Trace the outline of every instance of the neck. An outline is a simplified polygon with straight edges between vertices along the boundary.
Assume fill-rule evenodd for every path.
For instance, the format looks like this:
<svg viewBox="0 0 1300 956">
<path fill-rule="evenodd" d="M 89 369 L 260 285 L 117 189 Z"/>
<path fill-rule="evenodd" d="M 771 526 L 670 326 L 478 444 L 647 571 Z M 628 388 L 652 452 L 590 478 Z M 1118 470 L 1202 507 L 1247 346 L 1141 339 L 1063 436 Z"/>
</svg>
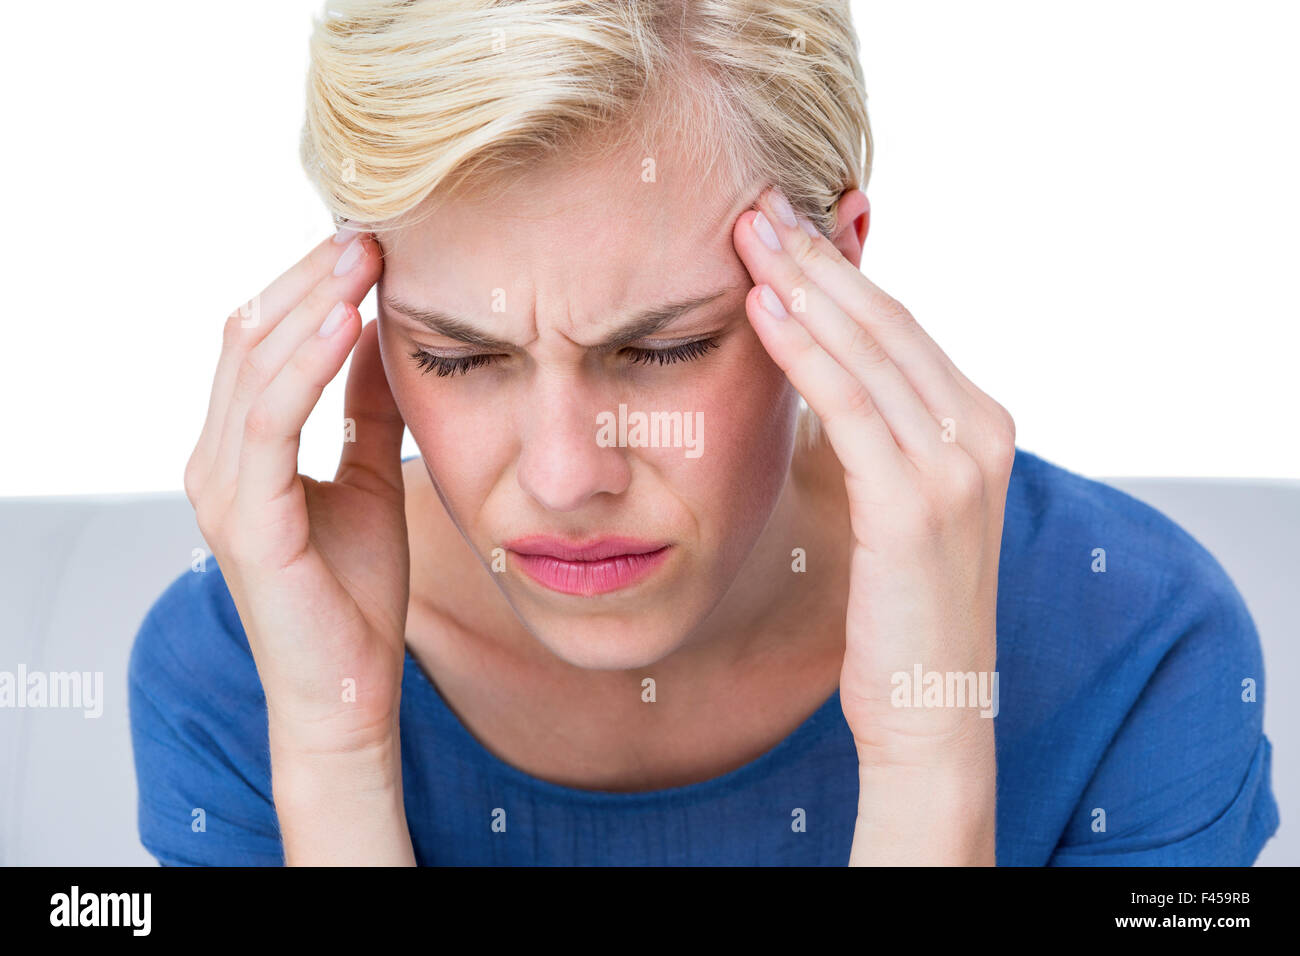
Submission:
<svg viewBox="0 0 1300 956">
<path fill-rule="evenodd" d="M 691 657 L 691 673 L 709 673 L 713 667 L 730 670 L 739 660 L 787 660 L 791 666 L 815 665 L 842 659 L 851 543 L 843 469 L 824 436 L 809 446 L 796 448 L 787 482 L 769 520 L 727 594 L 679 654 Z"/>
</svg>

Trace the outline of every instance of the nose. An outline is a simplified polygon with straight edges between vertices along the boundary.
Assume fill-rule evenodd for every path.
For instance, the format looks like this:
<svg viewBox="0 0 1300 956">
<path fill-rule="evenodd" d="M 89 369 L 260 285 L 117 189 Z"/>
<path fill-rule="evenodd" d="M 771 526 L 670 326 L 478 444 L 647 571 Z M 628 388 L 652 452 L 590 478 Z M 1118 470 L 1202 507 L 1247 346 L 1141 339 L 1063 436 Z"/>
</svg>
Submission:
<svg viewBox="0 0 1300 956">
<path fill-rule="evenodd" d="M 618 495 L 626 491 L 630 482 L 631 468 L 624 448 L 602 446 L 597 440 L 599 411 L 604 410 L 600 399 L 572 378 L 555 376 L 540 386 L 530 402 L 516 476 L 521 488 L 543 507 L 558 512 L 567 512 L 579 509 L 595 496 L 602 494 Z"/>
</svg>

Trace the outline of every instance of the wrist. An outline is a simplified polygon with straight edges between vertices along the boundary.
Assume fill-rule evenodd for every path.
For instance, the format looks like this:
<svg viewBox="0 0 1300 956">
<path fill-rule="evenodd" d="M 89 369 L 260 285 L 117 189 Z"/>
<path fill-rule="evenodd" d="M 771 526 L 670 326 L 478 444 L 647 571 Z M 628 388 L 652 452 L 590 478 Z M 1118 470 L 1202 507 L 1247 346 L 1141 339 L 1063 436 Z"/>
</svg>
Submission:
<svg viewBox="0 0 1300 956">
<path fill-rule="evenodd" d="M 405 816 L 399 738 L 395 737 L 352 750 L 335 752 L 306 752 L 272 744 L 271 767 L 273 799 L 281 833 L 286 865 L 413 865 L 415 859 Z"/>
<path fill-rule="evenodd" d="M 871 734 L 853 734 L 859 768 L 895 772 L 911 771 L 907 776 L 917 776 L 929 772 L 938 777 L 977 777 L 996 765 L 995 729 L 993 720 L 971 713 L 961 719 L 921 732 L 915 728 L 880 730 L 878 725 Z"/>
<path fill-rule="evenodd" d="M 990 751 L 987 761 L 964 759 L 947 762 L 883 765 L 867 763 L 859 765 L 859 799 L 850 863 L 856 865 L 996 865 L 996 760 Z"/>
<path fill-rule="evenodd" d="M 282 757 L 292 762 L 307 763 L 314 757 L 355 757 L 355 763 L 391 758 L 400 729 L 400 698 L 375 706 L 362 707 L 357 703 L 311 708 L 292 704 L 285 705 L 267 695 L 268 736 L 272 757 Z"/>
<path fill-rule="evenodd" d="M 273 791 L 277 800 L 308 800 L 336 793 L 384 793 L 401 788 L 400 742 L 397 736 L 376 740 L 348 750 L 330 751 L 307 749 L 279 740 L 272 733 L 270 747 Z"/>
</svg>

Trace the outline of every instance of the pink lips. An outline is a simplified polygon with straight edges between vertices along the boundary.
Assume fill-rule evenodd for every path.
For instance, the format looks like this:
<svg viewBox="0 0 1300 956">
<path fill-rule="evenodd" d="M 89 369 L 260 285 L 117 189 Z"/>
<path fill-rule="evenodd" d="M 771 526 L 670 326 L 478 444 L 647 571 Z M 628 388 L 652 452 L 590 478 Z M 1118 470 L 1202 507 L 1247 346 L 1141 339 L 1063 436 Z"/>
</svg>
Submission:
<svg viewBox="0 0 1300 956">
<path fill-rule="evenodd" d="M 607 537 L 579 544 L 553 537 L 534 535 L 504 543 L 515 555 L 522 570 L 541 585 L 562 593 L 583 596 L 594 596 L 628 587 L 646 578 L 667 559 L 670 546 L 662 543 L 623 537 Z"/>
</svg>

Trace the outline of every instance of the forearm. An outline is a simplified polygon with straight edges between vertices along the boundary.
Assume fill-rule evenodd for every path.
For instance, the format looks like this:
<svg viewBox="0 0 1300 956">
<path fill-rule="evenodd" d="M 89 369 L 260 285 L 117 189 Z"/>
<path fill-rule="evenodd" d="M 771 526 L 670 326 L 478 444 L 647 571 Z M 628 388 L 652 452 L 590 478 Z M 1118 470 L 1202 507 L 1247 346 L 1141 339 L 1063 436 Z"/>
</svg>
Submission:
<svg viewBox="0 0 1300 956">
<path fill-rule="evenodd" d="M 858 808 L 849 866 L 995 866 L 996 776 L 992 759 L 986 764 L 895 766 L 886 768 L 860 765 L 860 786 Z"/>
<path fill-rule="evenodd" d="M 414 866 L 415 859 L 404 810 L 399 742 L 397 738 L 363 752 L 340 754 L 304 754 L 277 744 L 272 734 L 272 787 L 287 866 Z"/>
</svg>

